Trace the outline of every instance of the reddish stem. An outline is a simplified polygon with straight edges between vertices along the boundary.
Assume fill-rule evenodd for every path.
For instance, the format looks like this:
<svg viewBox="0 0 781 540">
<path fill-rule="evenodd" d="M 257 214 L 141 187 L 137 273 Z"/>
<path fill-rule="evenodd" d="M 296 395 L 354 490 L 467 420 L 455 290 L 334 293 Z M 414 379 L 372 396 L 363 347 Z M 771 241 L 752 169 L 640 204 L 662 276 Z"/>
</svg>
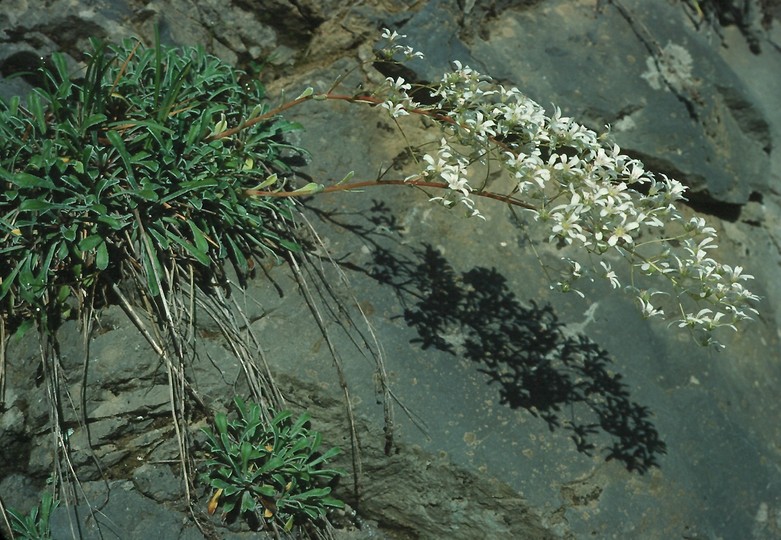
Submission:
<svg viewBox="0 0 781 540">
<path fill-rule="evenodd" d="M 322 95 L 311 95 L 293 100 L 283 104 L 261 115 L 241 123 L 237 126 L 214 135 L 207 137 L 206 142 L 210 142 L 216 140 L 232 136 L 244 129 L 248 128 L 277 115 L 293 107 L 316 98 L 327 100 L 335 100 L 346 101 L 352 103 L 366 103 L 376 105 L 383 103 L 383 100 L 369 95 L 346 95 L 329 93 Z M 440 114 L 424 109 L 409 109 L 410 113 L 428 116 L 443 122 L 454 124 L 455 123 L 453 119 L 445 115 Z"/>
<path fill-rule="evenodd" d="M 312 95 L 300 98 L 283 104 L 261 115 L 243 122 L 235 127 L 210 136 L 206 138 L 206 142 L 210 142 L 216 140 L 232 136 L 244 129 L 248 128 L 279 114 L 293 107 L 311 99 L 312 99 Z"/>
<path fill-rule="evenodd" d="M 441 182 L 435 182 L 412 179 L 410 180 L 385 180 L 353 182 L 349 183 L 328 186 L 316 192 L 306 191 L 297 192 L 295 191 L 281 191 L 273 192 L 269 191 L 249 190 L 244 191 L 244 196 L 258 196 L 282 198 L 295 197 L 304 197 L 318 194 L 352 190 L 361 188 L 388 185 L 403 185 L 441 189 L 449 189 L 448 184 Z M 472 193 L 477 196 L 493 199 L 530 210 L 537 210 L 537 208 L 530 204 L 516 199 L 511 196 L 488 192 L 481 192 L 477 191 Z"/>
<path fill-rule="evenodd" d="M 286 197 L 299 197 L 308 196 L 318 193 L 329 193 L 383 185 L 407 185 L 440 189 L 449 189 L 447 183 L 411 179 L 409 180 L 387 180 L 355 182 L 328 186 L 316 192 L 308 191 L 300 192 L 244 190 L 245 196 Z M 229 137 L 245 129 L 279 114 L 286 110 L 317 97 L 320 99 L 344 101 L 351 103 L 366 103 L 376 105 L 383 103 L 382 99 L 369 95 L 350 95 L 329 93 L 320 96 L 310 95 L 299 98 L 283 104 L 259 116 L 241 123 L 237 126 L 207 138 L 208 141 Z M 490 192 L 472 192 L 478 196 L 496 200 L 531 210 L 538 210 L 532 205 L 509 196 Z M 408 113 L 428 116 L 439 121 L 451 124 L 457 123 L 452 117 L 430 110 L 417 108 L 408 110 Z M 503 143 L 490 139 L 500 146 L 505 147 Z"/>
</svg>

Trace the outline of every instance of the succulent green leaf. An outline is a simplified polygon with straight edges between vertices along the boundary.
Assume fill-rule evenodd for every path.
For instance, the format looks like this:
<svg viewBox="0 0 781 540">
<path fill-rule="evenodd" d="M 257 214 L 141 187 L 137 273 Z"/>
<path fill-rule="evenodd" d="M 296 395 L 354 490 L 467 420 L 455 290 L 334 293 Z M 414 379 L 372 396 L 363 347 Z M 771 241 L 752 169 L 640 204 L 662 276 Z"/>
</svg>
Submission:
<svg viewBox="0 0 781 540">
<path fill-rule="evenodd" d="M 240 512 L 244 513 L 245 512 L 251 512 L 255 510 L 256 506 L 255 500 L 254 500 L 250 491 L 244 491 L 242 494 L 242 498 Z"/>
<path fill-rule="evenodd" d="M 315 194 L 321 192 L 325 189 L 325 185 L 314 183 L 316 182 L 311 182 L 300 188 L 295 190 L 291 193 L 302 195 L 310 195 Z"/>
<path fill-rule="evenodd" d="M 273 497 L 276 495 L 276 491 L 273 486 L 267 484 L 263 484 L 265 485 L 262 485 L 257 488 L 257 492 L 262 495 L 268 497 Z"/>
<path fill-rule="evenodd" d="M 187 223 L 191 230 L 193 237 L 193 239 L 196 249 L 205 254 L 209 252 L 209 245 L 202 230 L 192 221 L 187 220 Z"/>
<path fill-rule="evenodd" d="M 25 199 L 19 206 L 19 210 L 26 211 L 43 211 L 59 207 L 60 205 L 47 201 L 40 199 Z"/>
<path fill-rule="evenodd" d="M 123 228 L 124 228 L 125 224 L 123 221 L 114 217 L 105 214 L 98 216 L 97 221 L 105 224 L 112 228 L 114 231 L 118 231 Z"/>
<path fill-rule="evenodd" d="M 98 245 L 95 262 L 96 266 L 100 271 L 104 270 L 108 267 L 109 261 L 109 256 L 107 246 L 105 240 Z"/>
<path fill-rule="evenodd" d="M 166 231 L 167 238 L 182 247 L 200 263 L 205 266 L 210 266 L 211 262 L 206 252 L 198 249 L 197 247 L 180 236 L 171 230 Z"/>
<path fill-rule="evenodd" d="M 84 119 L 84 120 L 80 127 L 82 136 L 91 128 L 104 122 L 107 120 L 107 115 L 98 113 L 91 115 Z"/>
<path fill-rule="evenodd" d="M 221 434 L 227 433 L 227 417 L 225 413 L 217 413 L 215 416 L 215 427 L 220 435 Z"/>
<path fill-rule="evenodd" d="M 37 126 L 41 133 L 45 133 L 47 128 L 44 110 L 41 97 L 38 93 L 34 91 L 28 96 L 27 103 L 28 108 L 32 114 L 37 124 Z"/>
<path fill-rule="evenodd" d="M 131 186 L 134 190 L 138 190 L 139 188 L 136 182 L 131 162 L 130 156 L 123 140 L 119 133 L 115 130 L 109 130 L 105 133 L 107 137 L 119 154 L 121 159 L 125 166 L 125 170 L 127 178 Z"/>
<path fill-rule="evenodd" d="M 81 240 L 78 245 L 79 249 L 83 252 L 89 251 L 95 248 L 102 243 L 104 243 L 104 238 L 98 235 L 91 235 Z"/>
<path fill-rule="evenodd" d="M 54 189 L 55 187 L 52 181 L 47 177 L 41 177 L 29 174 L 30 173 L 21 172 L 13 174 L 6 172 L 3 175 L 1 170 L 0 175 L 3 179 L 11 182 L 20 188 L 35 188 Z"/>
</svg>

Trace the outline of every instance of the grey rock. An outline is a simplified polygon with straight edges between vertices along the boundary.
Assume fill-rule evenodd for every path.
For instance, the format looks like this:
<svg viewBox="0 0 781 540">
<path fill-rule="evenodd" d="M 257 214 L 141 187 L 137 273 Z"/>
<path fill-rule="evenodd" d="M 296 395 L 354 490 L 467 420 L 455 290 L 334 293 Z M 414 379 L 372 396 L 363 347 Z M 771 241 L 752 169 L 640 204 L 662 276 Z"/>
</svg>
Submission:
<svg viewBox="0 0 781 540">
<path fill-rule="evenodd" d="M 135 415 L 143 416 L 147 414 L 154 415 L 162 413 L 169 403 L 170 389 L 164 385 L 155 385 L 148 388 L 141 388 L 123 392 L 115 396 L 108 396 L 99 402 L 96 408 L 89 413 L 90 418 L 102 418 L 118 416 Z"/>
<path fill-rule="evenodd" d="M 3 476 L 0 480 L 0 493 L 2 497 L 3 504 L 8 508 L 13 509 L 24 514 L 28 514 L 32 508 L 40 503 L 40 492 L 43 487 L 43 482 L 34 479 L 18 472 L 14 472 Z"/>
<path fill-rule="evenodd" d="M 18 471 L 18 465 L 30 451 L 31 442 L 30 427 L 23 412 L 20 408 L 18 402 L 5 410 L 0 416 L 0 447 L 2 451 L 0 455 L 0 479 L 4 473 Z"/>
<path fill-rule="evenodd" d="M 156 376 L 163 380 L 165 376 L 165 367 L 141 334 L 135 330 L 129 320 L 125 319 L 122 327 L 134 331 L 110 332 L 97 336 L 90 345 L 90 358 L 88 364 L 84 367 L 83 358 L 77 356 L 79 364 L 70 364 L 74 375 L 78 374 L 80 379 L 86 366 L 87 383 L 92 392 L 98 388 L 116 390 L 124 388 L 138 380 L 154 381 Z"/>
<path fill-rule="evenodd" d="M 402 32 L 407 35 L 407 42 L 414 43 L 417 50 L 426 51 L 425 59 L 412 61 L 408 64 L 408 68 L 414 71 L 420 79 L 434 82 L 438 80 L 437 76 L 451 67 L 451 62 L 457 60 L 467 65 L 474 65 L 479 62 L 473 57 L 469 47 L 460 36 L 462 27 L 459 22 L 458 11 L 453 3 L 446 0 L 434 0 L 424 4 L 422 9 L 413 15 L 411 19 L 403 24 L 401 28 Z"/>
<path fill-rule="evenodd" d="M 30 446 L 30 450 L 27 454 L 23 456 L 25 465 L 25 471 L 33 477 L 42 478 L 48 477 L 53 469 L 54 459 L 53 438 L 50 434 L 45 436 L 39 436 L 35 438 Z"/>
<path fill-rule="evenodd" d="M 162 540 L 195 539 L 204 537 L 195 534 L 191 527 L 187 527 L 182 514 L 171 512 L 149 499 L 144 497 L 125 483 L 113 483 L 107 497 L 98 482 L 87 486 L 85 490 L 91 498 L 91 507 L 84 503 L 68 506 L 63 504 L 54 511 L 51 517 L 52 538 L 72 538 L 74 530 L 79 532 L 77 538 L 88 539 L 141 539 L 154 538 Z"/>
<path fill-rule="evenodd" d="M 144 495 L 158 502 L 175 501 L 181 501 L 184 496 L 183 482 L 181 478 L 174 474 L 170 466 L 163 464 L 154 465 L 150 464 L 144 464 L 137 468 L 133 472 L 133 482 L 137 490 Z"/>
<path fill-rule="evenodd" d="M 142 453 L 142 455 L 147 455 L 153 449 L 158 446 L 164 441 L 175 438 L 173 426 L 164 422 L 162 427 L 154 428 L 150 426 L 142 430 L 138 430 L 134 431 L 135 437 L 129 438 L 126 443 L 128 448 L 134 449 L 134 453 Z"/>
<path fill-rule="evenodd" d="M 752 192 L 766 192 L 770 142 L 767 122 L 732 69 L 717 56 L 701 35 L 688 27 L 678 6 L 629 1 L 621 2 L 632 16 L 628 22 L 612 4 L 597 13 L 590 7 L 552 1 L 535 10 L 506 7 L 481 34 L 472 36 L 470 45 L 460 41 L 457 31 L 440 22 L 452 20 L 452 4 L 432 2 L 402 28 L 410 41 L 433 53 L 411 65 L 421 79 L 433 81 L 455 58 L 509 85 L 514 85 L 546 108 L 551 102 L 597 131 L 612 123 L 614 139 L 626 151 L 642 159 L 650 169 L 668 174 L 689 185 L 697 201 L 745 204 Z M 676 52 L 688 59 L 687 70 L 678 69 L 677 77 L 657 78 L 648 70 L 676 62 Z"/>
<path fill-rule="evenodd" d="M 36 2 L 14 2 L 4 5 L 2 20 L 2 31 L 15 42 L 24 42 L 31 46 L 42 55 L 47 55 L 56 50 L 68 52 L 79 52 L 88 48 L 88 37 L 103 38 L 112 35 L 128 34 L 128 29 L 124 24 L 126 18 L 132 15 L 132 11 L 127 3 L 122 1 L 74 3 L 66 0 L 54 0 L 47 5 L 47 9 L 41 9 Z M 52 49 L 52 44 L 56 44 L 56 49 Z"/>
<path fill-rule="evenodd" d="M 88 449 L 90 445 L 99 446 L 110 442 L 117 439 L 126 422 L 122 417 L 112 417 L 114 416 L 90 422 L 86 427 L 79 426 L 75 429 L 71 428 L 67 435 L 69 441 L 75 450 L 84 450 Z"/>
<path fill-rule="evenodd" d="M 11 436 L 20 434 L 24 432 L 25 420 L 24 415 L 20 409 L 14 406 L 4 412 L 0 417 L 0 433 L 11 435 Z"/>
</svg>

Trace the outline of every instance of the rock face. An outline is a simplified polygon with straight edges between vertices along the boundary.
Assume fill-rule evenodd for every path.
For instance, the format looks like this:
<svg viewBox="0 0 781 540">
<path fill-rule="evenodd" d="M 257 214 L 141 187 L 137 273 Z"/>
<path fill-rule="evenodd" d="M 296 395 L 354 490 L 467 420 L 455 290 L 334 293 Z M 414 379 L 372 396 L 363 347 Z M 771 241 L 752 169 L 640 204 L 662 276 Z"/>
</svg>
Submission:
<svg viewBox="0 0 781 540">
<path fill-rule="evenodd" d="M 360 495 L 346 478 L 336 491 L 359 511 L 345 514 L 335 534 L 345 538 L 778 538 L 781 486 L 778 418 L 781 218 L 779 199 L 781 120 L 781 30 L 777 2 L 742 1 L 714 2 L 532 0 L 521 2 L 370 0 L 366 2 L 205 0 L 128 1 L 14 0 L 0 9 L 0 97 L 29 92 L 35 76 L 15 77 L 55 51 L 66 51 L 76 71 L 88 37 L 119 39 L 134 34 L 151 41 L 156 23 L 165 42 L 201 45 L 230 62 L 246 67 L 262 64 L 270 96 L 295 96 L 308 85 L 323 91 L 345 73 L 344 86 L 353 90 L 363 76 L 381 80 L 385 75 L 364 64 L 380 27 L 395 27 L 428 56 L 407 66 L 406 77 L 419 82 L 436 81 L 454 59 L 463 62 L 598 130 L 608 123 L 617 144 L 651 168 L 690 185 L 692 210 L 713 215 L 723 241 L 721 256 L 738 261 L 757 277 L 754 288 L 763 298 L 758 319 L 718 355 L 696 347 L 664 325 L 642 320 L 628 299 L 594 286 L 585 299 L 552 294 L 522 227 L 502 206 L 485 207 L 488 222 L 460 221 L 408 189 L 321 196 L 303 210 L 340 269 L 314 260 L 305 272 L 323 294 L 314 303 L 324 313 L 336 313 L 326 326 L 351 392 L 363 458 Z M 102 532 L 108 538 L 202 538 L 185 511 L 164 368 L 121 311 L 106 310 L 85 370 L 82 340 L 75 325 L 62 328 L 63 363 L 75 404 L 63 416 L 74 462 L 91 505 L 101 508 Z M 346 449 L 340 465 L 351 469 L 349 430 L 340 385 L 324 338 L 288 266 L 268 268 L 247 292 L 254 327 L 288 401 L 310 412 L 328 443 Z M 0 494 L 5 505 L 25 510 L 34 504 L 52 467 L 50 408 L 38 376 L 39 355 L 34 336 L 10 342 L 0 414 Z M 295 140 L 313 154 L 305 173 L 324 183 L 354 170 L 357 178 L 373 179 L 381 167 L 401 176 L 407 147 L 387 118 L 368 108 L 314 102 L 287 113 L 307 127 Z M 219 409 L 244 389 L 240 365 L 206 326 L 191 376 L 205 402 Z M 372 362 L 357 337 L 367 340 L 363 313 L 381 344 L 395 397 L 410 413 L 397 412 L 394 452 L 386 457 Z M 85 505 L 55 511 L 55 538 L 69 538 L 79 519 L 85 539 L 97 535 Z M 225 528 L 215 517 L 207 534 L 222 538 L 252 537 L 246 530 Z M 436 136 L 423 123 L 404 127 L 409 140 L 417 143 Z M 206 415 L 192 417 L 191 436 L 197 449 Z M 579 361 L 568 362 L 562 352 L 579 346 Z M 208 495 L 204 488 L 193 495 L 203 511 Z M 561 256 L 551 247 L 537 251 L 541 258 Z M 89 431 L 78 426 L 82 408 L 89 420 Z"/>
</svg>

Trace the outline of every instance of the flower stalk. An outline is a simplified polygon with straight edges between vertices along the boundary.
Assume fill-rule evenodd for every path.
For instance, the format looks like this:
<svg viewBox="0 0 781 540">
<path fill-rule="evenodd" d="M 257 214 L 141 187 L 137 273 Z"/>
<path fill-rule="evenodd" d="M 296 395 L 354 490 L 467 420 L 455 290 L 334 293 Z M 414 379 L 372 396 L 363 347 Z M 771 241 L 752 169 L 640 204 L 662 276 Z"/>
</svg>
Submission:
<svg viewBox="0 0 781 540">
<path fill-rule="evenodd" d="M 516 88 L 507 88 L 455 60 L 452 71 L 443 75 L 439 83 L 428 89 L 430 97 L 439 100 L 431 105 L 421 105 L 410 97 L 411 84 L 399 77 L 387 78 L 371 91 L 355 95 L 335 93 L 334 88 L 317 96 L 310 88 L 300 97 L 215 137 L 228 137 L 248 126 L 310 100 L 341 101 L 382 109 L 401 130 L 400 120 L 410 117 L 426 117 L 438 127 L 438 150 L 420 157 L 413 151 L 417 169 L 404 179 L 342 182 L 329 186 L 313 183 L 291 192 L 280 182 L 243 192 L 248 197 L 299 197 L 391 185 L 409 185 L 441 191 L 429 199 L 447 207 L 463 205 L 470 216 L 485 218 L 475 202 L 475 197 L 492 199 L 525 209 L 539 225 L 548 229 L 548 241 L 601 259 L 617 256 L 628 264 L 630 281 L 624 285 L 605 259 L 587 269 L 565 255 L 561 280 L 552 285 L 561 290 L 578 292 L 577 281 L 585 277 L 605 279 L 612 288 L 630 291 L 644 317 L 672 317 L 670 324 L 690 329 L 700 343 L 717 344 L 712 332 L 720 327 L 732 329 L 758 312 L 753 306 L 759 298 L 743 285 L 753 278 L 740 267 L 723 264 L 709 254 L 718 246 L 716 230 L 699 217 L 686 219 L 676 206 L 685 199 L 686 187 L 678 181 L 646 170 L 641 162 L 622 153 L 620 147 L 561 113 L 556 106 L 551 115 Z M 507 194 L 471 187 L 478 166 L 485 167 L 496 163 L 515 181 Z M 423 57 L 422 53 L 397 42 L 403 36 L 385 29 L 382 35 L 383 45 L 376 53 L 379 60 L 397 62 Z M 650 302 L 657 294 L 674 298 L 675 309 L 667 310 Z M 664 292 L 649 284 L 659 280 L 668 283 Z"/>
</svg>

